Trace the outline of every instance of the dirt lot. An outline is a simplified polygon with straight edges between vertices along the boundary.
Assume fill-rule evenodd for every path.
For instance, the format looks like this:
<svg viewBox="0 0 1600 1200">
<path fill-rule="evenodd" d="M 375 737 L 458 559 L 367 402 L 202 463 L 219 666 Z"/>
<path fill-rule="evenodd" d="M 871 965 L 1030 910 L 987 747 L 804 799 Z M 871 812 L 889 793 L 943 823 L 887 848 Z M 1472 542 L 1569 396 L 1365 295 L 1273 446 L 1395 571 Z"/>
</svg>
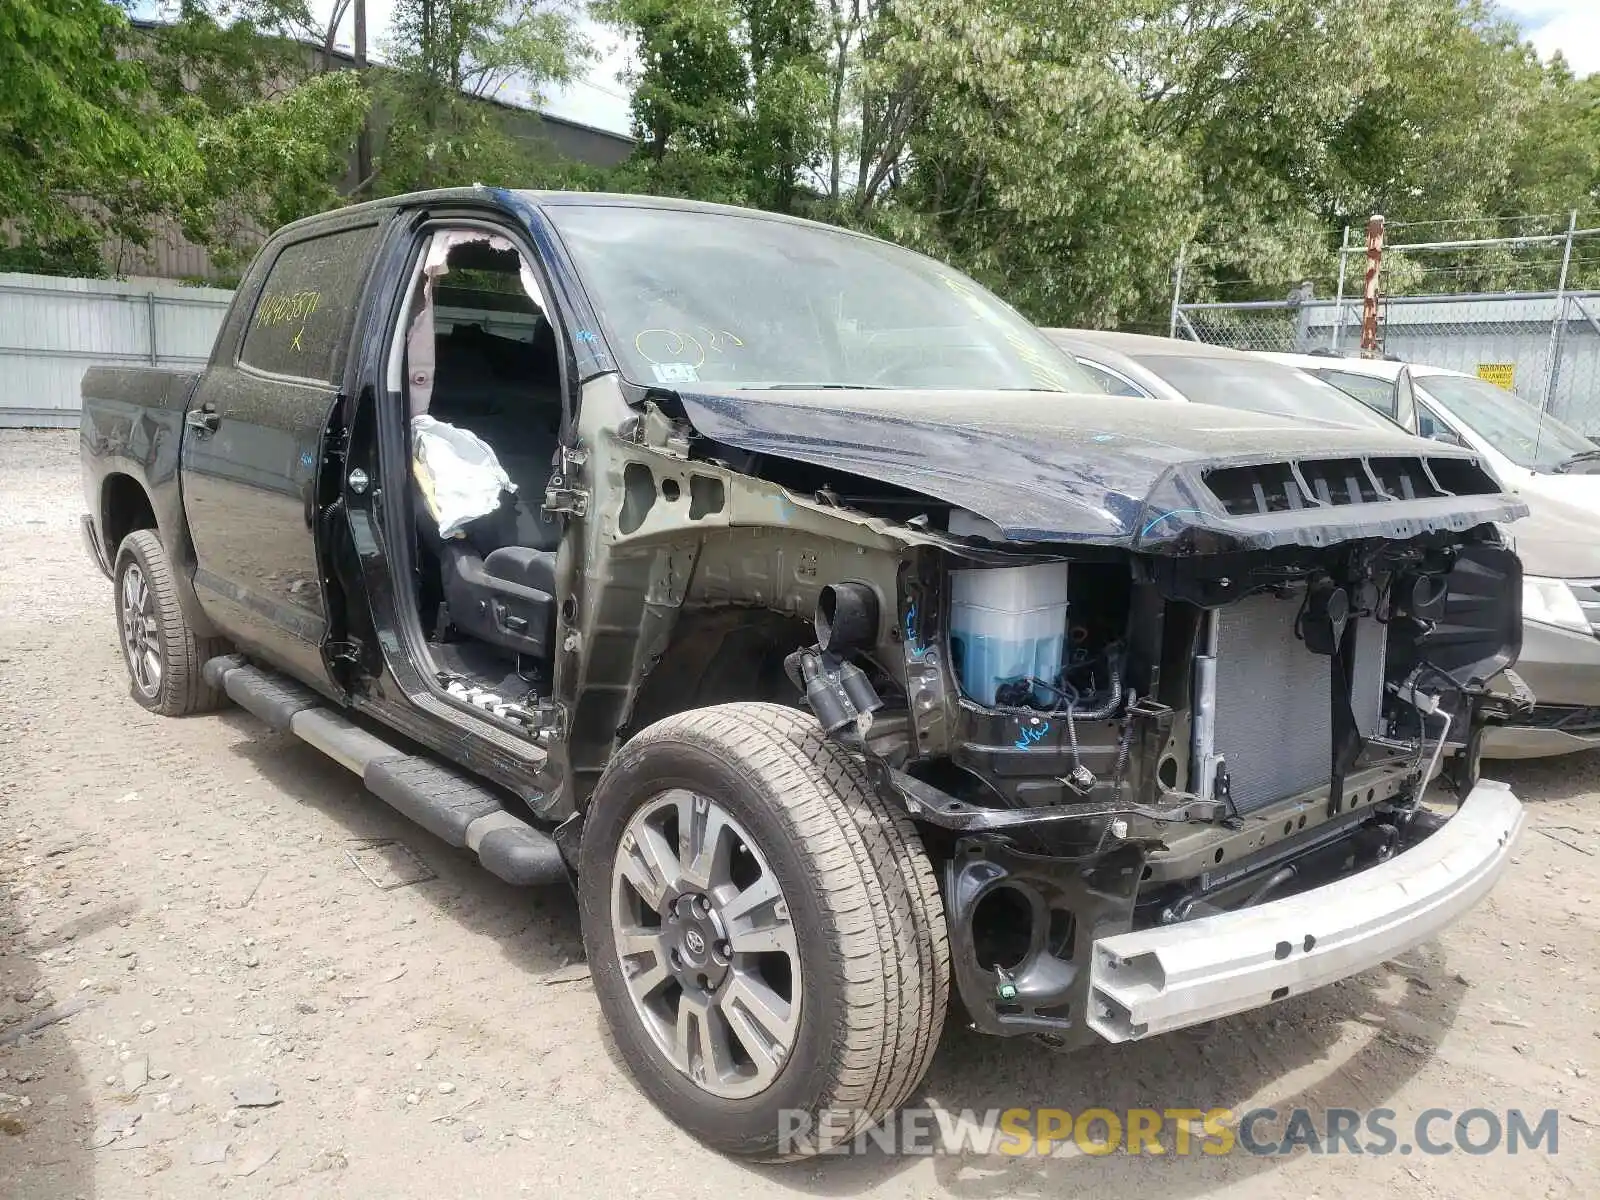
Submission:
<svg viewBox="0 0 1600 1200">
<path fill-rule="evenodd" d="M 1600 1019 L 1594 986 L 1600 915 L 1600 756 L 1501 769 L 1531 806 L 1532 823 L 1513 871 L 1493 896 L 1440 941 L 1365 976 L 1262 1012 L 1138 1045 L 1064 1057 L 951 1029 L 922 1092 L 929 1102 L 954 1109 L 1015 1106 L 1394 1108 L 1401 1128 L 1425 1108 L 1560 1109 L 1559 1153 L 1485 1156 L 1089 1157 L 848 1158 L 786 1167 L 746 1167 L 707 1152 L 671 1127 L 633 1088 L 610 1050 L 583 967 L 573 903 L 561 889 L 533 895 L 504 886 L 367 795 L 342 768 L 236 711 L 179 721 L 150 717 L 131 702 L 114 638 L 109 588 L 79 547 L 76 434 L 0 432 L 0 1196 L 35 1200 L 203 1196 L 408 1197 L 802 1195 L 984 1198 L 1095 1195 L 1174 1200 L 1203 1196 L 1553 1197 L 1600 1194 Z M 402 841 L 435 878 L 383 890 L 348 855 L 372 838 Z M 5 1031 L 58 1005 L 88 1005 L 9 1047 Z"/>
</svg>

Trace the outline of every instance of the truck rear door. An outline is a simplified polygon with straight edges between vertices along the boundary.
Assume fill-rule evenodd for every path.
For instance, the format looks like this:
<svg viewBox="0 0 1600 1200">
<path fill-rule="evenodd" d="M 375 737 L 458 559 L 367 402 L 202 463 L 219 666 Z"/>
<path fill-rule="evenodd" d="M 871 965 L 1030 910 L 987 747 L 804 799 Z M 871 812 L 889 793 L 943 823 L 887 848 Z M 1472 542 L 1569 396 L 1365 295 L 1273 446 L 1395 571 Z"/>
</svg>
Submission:
<svg viewBox="0 0 1600 1200">
<path fill-rule="evenodd" d="M 211 363 L 186 412 L 181 462 L 184 509 L 195 549 L 197 597 L 212 621 L 243 648 L 263 655 L 310 684 L 323 685 L 327 679 L 320 648 L 327 631 L 327 609 L 315 538 L 317 491 L 323 436 L 337 400 L 357 311 L 380 233 L 379 218 L 368 214 L 275 238 L 259 256 L 221 333 Z"/>
</svg>

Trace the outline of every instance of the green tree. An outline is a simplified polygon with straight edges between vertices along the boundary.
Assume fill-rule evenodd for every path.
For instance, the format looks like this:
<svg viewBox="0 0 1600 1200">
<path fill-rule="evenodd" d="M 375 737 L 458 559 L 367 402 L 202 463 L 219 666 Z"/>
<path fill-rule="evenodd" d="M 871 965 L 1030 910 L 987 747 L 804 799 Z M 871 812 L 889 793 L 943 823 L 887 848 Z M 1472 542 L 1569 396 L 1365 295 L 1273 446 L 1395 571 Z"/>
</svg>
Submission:
<svg viewBox="0 0 1600 1200">
<path fill-rule="evenodd" d="M 182 217 L 187 233 L 226 262 L 245 258 L 256 249 L 260 235 L 292 220 L 339 205 L 345 198 L 336 186 L 348 167 L 350 148 L 368 111 L 370 96 L 355 73 L 340 71 L 317 75 L 279 95 L 203 121 L 194 130 L 203 171 L 188 194 Z"/>
<path fill-rule="evenodd" d="M 1107 57 L 1131 10 L 1114 0 L 1098 5 L 1063 6 L 1048 0 L 1008 0 L 980 7 L 956 0 L 919 0 L 896 7 L 896 26 L 871 63 L 883 101 L 864 120 L 863 184 L 856 199 L 871 223 L 969 270 L 1042 322 L 1114 322 L 1129 313 L 1164 279 L 1171 256 L 1192 225 L 1193 179 L 1182 154 L 1142 135 L 1138 97 Z"/>
<path fill-rule="evenodd" d="M 0 7 L 0 215 L 23 245 L 24 253 L 8 256 L 14 265 L 28 265 L 29 252 L 45 267 L 54 259 L 79 264 L 95 255 L 100 217 L 94 205 L 103 180 L 133 178 L 147 204 L 173 203 L 195 161 L 180 131 L 141 110 L 148 84 L 143 66 L 117 54 L 129 27 L 122 9 L 101 0 L 9 0 Z"/>
<path fill-rule="evenodd" d="M 112 238 L 144 245 L 157 221 L 174 222 L 222 255 L 248 253 L 263 226 L 270 227 L 339 201 L 332 185 L 367 104 L 356 78 L 317 79 L 301 48 L 284 36 L 308 26 L 302 0 L 249 0 L 243 5 L 182 0 L 168 25 L 152 33 L 130 27 L 121 8 L 98 0 L 20 0 L 0 6 L 0 214 L 20 244 L 5 256 L 8 265 L 83 272 L 104 269 L 100 246 Z"/>
<path fill-rule="evenodd" d="M 605 0 L 595 11 L 632 32 L 639 64 L 634 79 L 634 122 L 644 160 L 621 173 L 622 181 L 645 190 L 740 201 L 785 212 L 796 209 L 803 181 L 818 165 L 825 138 L 823 119 L 827 90 L 822 44 L 826 26 L 813 0 Z"/>
<path fill-rule="evenodd" d="M 1484 221 L 1597 203 L 1597 84 L 1574 80 L 1562 62 L 1542 66 L 1516 30 L 1483 0 L 966 0 L 768 0 L 752 24 L 753 5 L 735 0 L 607 0 L 601 11 L 635 36 L 640 56 L 634 112 L 648 169 L 632 164 L 618 175 L 623 183 L 817 213 L 896 237 L 974 271 L 1042 321 L 1148 321 L 1166 306 L 1175 251 L 1192 240 L 1189 295 L 1278 296 L 1303 277 L 1332 285 L 1340 227 L 1380 210 L 1394 220 Z M 799 32 L 805 86 L 784 93 L 779 136 L 757 119 L 759 23 L 778 16 Z"/>
<path fill-rule="evenodd" d="M 1128 31 L 1117 56 L 1118 68 L 1139 95 L 1143 135 L 1184 157 L 1197 189 L 1187 214 L 1196 235 L 1211 251 L 1196 267 L 1220 280 L 1270 278 L 1273 290 L 1279 282 L 1333 270 L 1325 218 L 1336 165 L 1336 136 L 1361 96 L 1381 75 L 1386 42 L 1394 37 L 1396 8 L 1409 0 L 1198 0 L 1184 5 L 1163 5 Z"/>
<path fill-rule="evenodd" d="M 184 130 L 197 159 L 176 205 L 140 212 L 129 196 L 117 195 L 112 206 L 145 227 L 157 214 L 177 221 L 193 241 L 208 246 L 214 260 L 226 266 L 250 256 L 264 231 L 342 202 L 338 187 L 370 100 L 363 80 L 351 71 L 326 72 L 327 62 L 307 52 L 306 43 L 324 40 L 302 0 L 178 0 L 158 29 L 135 36 L 128 48 L 147 69 L 151 104 Z"/>
<path fill-rule="evenodd" d="M 814 0 L 740 0 L 737 6 L 747 78 L 740 135 L 751 184 L 752 199 L 760 206 L 788 213 L 795 210 L 802 174 L 817 166 L 823 143 L 821 124 L 826 98 L 825 64 L 821 50 L 824 26 Z"/>
<path fill-rule="evenodd" d="M 578 27 L 575 10 L 558 0 L 398 0 L 385 49 L 388 65 L 379 73 L 376 102 L 386 118 L 374 189 L 386 193 L 473 182 L 535 182 L 543 154 L 516 141 L 495 109 L 483 101 L 514 80 L 528 97 L 537 99 L 543 86 L 570 81 L 591 52 Z"/>
</svg>

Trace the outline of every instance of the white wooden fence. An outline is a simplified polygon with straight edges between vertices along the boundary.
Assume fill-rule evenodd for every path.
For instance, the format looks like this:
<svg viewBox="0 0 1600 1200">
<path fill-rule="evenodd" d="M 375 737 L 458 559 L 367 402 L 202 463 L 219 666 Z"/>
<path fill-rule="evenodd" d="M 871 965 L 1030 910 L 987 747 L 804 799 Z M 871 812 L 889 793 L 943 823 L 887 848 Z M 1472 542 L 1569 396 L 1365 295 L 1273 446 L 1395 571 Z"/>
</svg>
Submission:
<svg viewBox="0 0 1600 1200">
<path fill-rule="evenodd" d="M 90 365 L 152 365 L 184 368 L 204 365 L 233 293 L 222 289 L 0 273 L 0 427 L 73 427 L 78 421 L 81 376 Z"/>
</svg>

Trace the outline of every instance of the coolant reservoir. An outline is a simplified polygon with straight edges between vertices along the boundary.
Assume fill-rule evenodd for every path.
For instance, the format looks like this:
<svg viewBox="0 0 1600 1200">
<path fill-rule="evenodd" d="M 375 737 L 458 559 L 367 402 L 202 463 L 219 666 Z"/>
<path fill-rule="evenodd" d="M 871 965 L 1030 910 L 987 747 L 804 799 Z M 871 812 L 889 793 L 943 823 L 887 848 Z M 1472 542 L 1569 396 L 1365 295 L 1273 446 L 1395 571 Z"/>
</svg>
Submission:
<svg viewBox="0 0 1600 1200">
<path fill-rule="evenodd" d="M 1001 685 L 1033 678 L 1053 685 L 1062 667 L 1068 623 L 1068 566 L 1064 563 L 952 571 L 951 640 L 956 669 L 964 694 L 980 704 L 995 705 Z M 963 511 L 951 511 L 950 532 L 960 535 L 1000 537 L 991 524 Z M 1036 702 L 1051 706 L 1057 697 L 1046 688 L 1035 688 L 1031 691 Z"/>
</svg>

